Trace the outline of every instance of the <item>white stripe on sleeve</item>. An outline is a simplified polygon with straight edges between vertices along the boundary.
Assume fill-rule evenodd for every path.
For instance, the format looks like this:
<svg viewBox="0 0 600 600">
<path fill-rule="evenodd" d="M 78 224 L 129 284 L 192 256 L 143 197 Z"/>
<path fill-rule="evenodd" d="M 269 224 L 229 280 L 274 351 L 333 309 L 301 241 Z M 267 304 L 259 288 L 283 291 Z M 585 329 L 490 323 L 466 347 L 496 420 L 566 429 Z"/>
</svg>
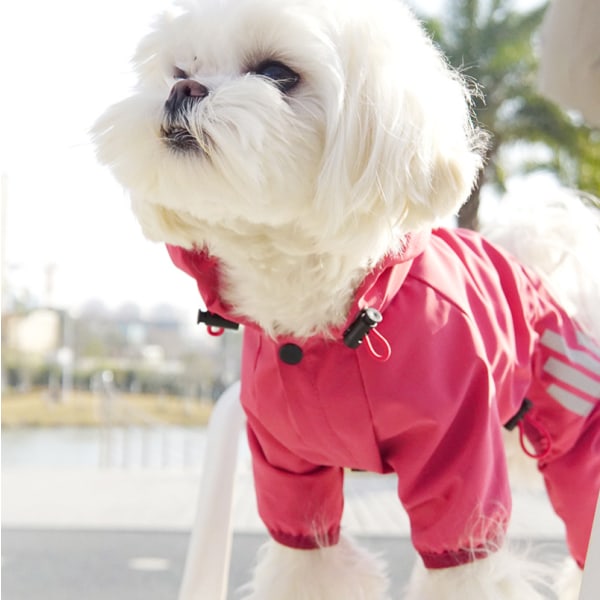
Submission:
<svg viewBox="0 0 600 600">
<path fill-rule="evenodd" d="M 555 384 L 553 384 L 548 387 L 547 393 L 552 397 L 566 409 L 581 416 L 586 417 L 590 414 L 594 407 L 593 403 L 589 402 L 578 396 L 566 390 Z"/>
<path fill-rule="evenodd" d="M 600 376 L 600 359 L 597 358 L 581 350 L 575 350 L 567 346 L 565 339 L 557 333 L 547 329 L 541 337 L 541 344 L 546 347 L 562 355 L 571 363 L 584 368 L 596 375 Z M 578 343 L 592 352 L 594 351 L 594 344 L 588 337 L 578 333 Z"/>
<path fill-rule="evenodd" d="M 549 358 L 545 364 L 543 370 L 559 381 L 572 387 L 594 398 L 600 399 L 600 381 L 593 379 L 569 365 L 554 358 Z"/>
</svg>

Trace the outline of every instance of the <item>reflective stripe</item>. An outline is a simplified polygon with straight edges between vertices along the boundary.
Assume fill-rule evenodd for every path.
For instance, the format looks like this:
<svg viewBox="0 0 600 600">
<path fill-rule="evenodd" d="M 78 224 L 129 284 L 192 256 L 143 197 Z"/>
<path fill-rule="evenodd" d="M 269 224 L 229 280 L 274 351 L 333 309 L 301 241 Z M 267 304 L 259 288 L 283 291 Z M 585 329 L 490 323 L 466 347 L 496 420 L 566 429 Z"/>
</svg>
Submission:
<svg viewBox="0 0 600 600">
<path fill-rule="evenodd" d="M 566 341 L 562 336 L 555 332 L 546 329 L 540 340 L 542 345 L 561 354 L 571 363 L 582 367 L 599 376 L 600 376 L 600 359 L 580 350 L 575 350 L 567 346 Z M 577 339 L 579 344 L 584 347 L 593 352 L 595 348 L 593 341 L 583 334 L 577 331 Z"/>
<path fill-rule="evenodd" d="M 551 375 L 558 380 L 591 396 L 600 399 L 600 381 L 595 380 L 567 364 L 560 361 L 554 358 L 549 358 L 545 364 L 543 370 Z"/>
<path fill-rule="evenodd" d="M 578 330 L 576 333 L 577 341 L 580 346 L 584 347 L 592 353 L 599 357 L 600 357 L 600 348 L 594 340 L 582 332 Z"/>
<path fill-rule="evenodd" d="M 565 408 L 572 412 L 584 417 L 588 416 L 594 408 L 594 404 L 585 400 L 578 396 L 552 383 L 547 390 L 548 394 L 561 404 Z"/>
</svg>

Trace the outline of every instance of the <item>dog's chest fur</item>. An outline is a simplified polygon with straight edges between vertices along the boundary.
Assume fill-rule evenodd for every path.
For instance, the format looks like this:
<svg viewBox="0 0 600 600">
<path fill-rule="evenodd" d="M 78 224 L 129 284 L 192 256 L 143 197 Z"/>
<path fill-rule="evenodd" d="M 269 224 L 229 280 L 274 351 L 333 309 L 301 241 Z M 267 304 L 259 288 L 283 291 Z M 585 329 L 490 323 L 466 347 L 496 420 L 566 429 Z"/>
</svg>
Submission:
<svg viewBox="0 0 600 600">
<path fill-rule="evenodd" d="M 355 290 L 373 264 L 375 260 L 360 258 L 355 249 L 345 255 L 319 249 L 314 242 L 293 231 L 257 231 L 241 235 L 230 231 L 214 230 L 206 243 L 210 253 L 219 259 L 223 279 L 221 293 L 223 298 L 237 313 L 259 325 L 267 334 L 272 336 L 289 335 L 300 338 L 305 338 L 317 334 L 326 334 L 330 329 L 340 326 L 345 320 Z"/>
</svg>

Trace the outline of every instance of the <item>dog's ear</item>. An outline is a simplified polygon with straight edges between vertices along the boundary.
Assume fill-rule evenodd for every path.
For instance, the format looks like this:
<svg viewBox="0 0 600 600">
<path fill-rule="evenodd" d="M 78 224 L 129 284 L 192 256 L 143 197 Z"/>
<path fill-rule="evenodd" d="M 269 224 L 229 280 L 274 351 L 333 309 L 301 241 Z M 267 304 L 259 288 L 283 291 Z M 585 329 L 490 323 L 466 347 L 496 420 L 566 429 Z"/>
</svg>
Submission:
<svg viewBox="0 0 600 600">
<path fill-rule="evenodd" d="M 177 14 L 173 8 L 159 14 L 154 20 L 149 31 L 139 42 L 132 59 L 132 63 L 138 76 L 138 82 L 149 86 L 160 85 L 164 80 L 164 73 L 173 68 L 174 62 L 173 57 L 168 55 L 173 45 L 171 37 L 173 27 L 177 18 Z"/>
<path fill-rule="evenodd" d="M 482 138 L 472 123 L 469 97 L 463 80 L 452 70 L 409 14 L 403 17 L 411 19 L 404 31 L 394 31 L 392 35 L 400 41 L 380 44 L 374 39 L 358 48 L 351 49 L 344 62 L 346 84 L 338 113 L 331 120 L 326 136 L 318 200 L 326 215 L 334 222 L 340 223 L 340 211 L 379 213 L 383 211 L 391 224 L 407 231 L 428 227 L 455 213 L 468 197 L 481 164 L 480 147 Z M 341 206 L 330 205 L 337 197 Z"/>
</svg>

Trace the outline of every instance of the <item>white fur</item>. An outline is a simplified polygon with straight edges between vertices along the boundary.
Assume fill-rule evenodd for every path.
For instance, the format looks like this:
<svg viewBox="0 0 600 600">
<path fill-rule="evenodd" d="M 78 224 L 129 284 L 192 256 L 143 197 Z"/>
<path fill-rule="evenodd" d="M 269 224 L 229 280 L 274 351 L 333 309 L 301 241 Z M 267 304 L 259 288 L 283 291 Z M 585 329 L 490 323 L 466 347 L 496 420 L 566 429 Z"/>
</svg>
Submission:
<svg viewBox="0 0 600 600">
<path fill-rule="evenodd" d="M 414 569 L 404 600 L 543 600 L 547 599 L 549 590 L 546 583 L 551 574 L 550 569 L 542 566 L 538 561 L 532 560 L 523 552 L 505 547 L 487 557 L 458 567 L 427 571 L 419 561 Z"/>
<path fill-rule="evenodd" d="M 578 600 L 582 584 L 582 571 L 571 557 L 568 557 L 563 563 L 562 567 L 558 571 L 558 575 L 555 582 L 555 589 L 559 600 Z"/>
<path fill-rule="evenodd" d="M 252 584 L 243 590 L 245 600 L 387 600 L 388 582 L 383 562 L 356 545 L 349 538 L 341 537 L 339 545 L 315 550 L 293 550 L 280 545 L 271 540 L 259 550 L 259 561 Z"/>
<path fill-rule="evenodd" d="M 591 199 L 587 199 L 588 207 L 582 200 L 586 201 L 585 194 L 556 186 L 537 191 L 535 195 L 527 196 L 520 194 L 504 198 L 482 229 L 487 238 L 513 253 L 521 263 L 533 269 L 543 277 L 547 286 L 560 304 L 588 330 L 593 337 L 600 340 L 600 313 L 598 306 L 600 295 L 600 277 L 598 273 L 598 258 L 600 254 L 600 210 L 595 209 Z"/>
</svg>

